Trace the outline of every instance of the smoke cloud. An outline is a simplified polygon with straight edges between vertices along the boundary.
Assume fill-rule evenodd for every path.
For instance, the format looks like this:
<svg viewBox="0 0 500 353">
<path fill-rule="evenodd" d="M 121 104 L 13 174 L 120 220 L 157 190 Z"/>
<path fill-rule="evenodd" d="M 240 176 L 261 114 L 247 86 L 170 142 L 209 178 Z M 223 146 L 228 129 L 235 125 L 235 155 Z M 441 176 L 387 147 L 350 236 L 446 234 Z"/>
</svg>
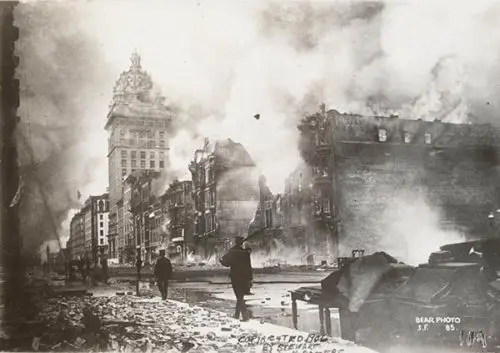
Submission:
<svg viewBox="0 0 500 353">
<path fill-rule="evenodd" d="M 20 83 L 21 104 L 18 113 L 21 119 L 17 132 L 19 153 L 19 161 L 24 182 L 20 207 L 21 229 L 25 248 L 35 252 L 44 241 L 49 240 L 53 244 L 69 211 L 80 206 L 76 191 L 89 192 L 95 179 L 104 178 L 104 187 L 107 177 L 102 171 L 104 159 L 91 148 L 96 145 L 105 144 L 105 135 L 101 133 L 104 115 L 95 114 L 102 99 L 98 88 L 100 80 L 110 74 L 106 67 L 98 44 L 88 39 L 79 28 L 82 8 L 75 4 L 38 3 L 18 5 L 15 12 L 16 24 L 20 29 L 20 38 L 16 45 L 17 55 L 21 58 L 17 73 Z M 45 195 L 47 207 L 42 200 Z M 97 137 L 102 136 L 101 142 Z"/>
<path fill-rule="evenodd" d="M 152 12 L 129 3 L 123 15 L 113 17 L 119 24 L 126 19 L 131 26 L 123 35 L 132 40 L 136 38 L 141 52 L 145 53 L 145 63 L 169 99 L 185 105 L 196 100 L 200 106 L 199 114 L 186 121 L 182 120 L 183 132 L 174 138 L 174 145 L 200 147 L 195 141 L 202 135 L 214 139 L 228 137 L 243 144 L 265 175 L 273 192 L 281 192 L 286 175 L 299 163 L 297 123 L 303 114 L 313 112 L 321 102 L 340 111 L 364 114 L 398 114 L 404 118 L 439 119 L 452 122 L 492 122 L 498 111 L 494 98 L 500 93 L 493 77 L 499 74 L 498 52 L 500 33 L 493 14 L 500 12 L 500 5 L 481 1 L 468 4 L 431 3 L 357 2 L 260 2 L 250 5 L 222 3 L 175 6 L 157 3 Z M 152 49 L 144 38 L 158 35 L 168 46 L 168 59 L 157 45 Z M 191 154 L 181 151 L 178 158 L 178 169 L 185 170 Z M 175 37 L 168 33 L 173 24 L 163 17 L 167 12 L 175 14 Z M 107 12 L 96 4 L 97 19 Z M 124 47 L 115 41 L 114 46 L 127 56 Z M 181 38 L 189 38 L 193 44 L 188 46 Z M 149 25 L 145 25 L 138 17 L 148 18 Z M 102 20 L 109 28 L 109 16 Z M 253 119 L 257 113 L 261 119 Z"/>
<path fill-rule="evenodd" d="M 500 29 L 497 25 L 500 4 L 484 1 L 452 3 L 448 2 L 271 2 L 267 1 L 239 2 L 182 3 L 171 1 L 152 1 L 146 6 L 139 2 L 127 2 L 117 11 L 114 2 L 58 3 L 35 3 L 18 6 L 16 18 L 22 33 L 18 48 L 21 59 L 20 76 L 22 88 L 21 116 L 23 123 L 21 130 L 27 132 L 27 116 L 31 118 L 31 136 L 39 166 L 26 174 L 28 185 L 24 193 L 22 208 L 24 229 L 35 239 L 52 237 L 50 227 L 39 225 L 46 218 L 31 176 L 36 175 L 44 182 L 58 225 L 64 220 L 70 208 L 76 207 L 75 190 L 80 187 L 83 194 L 101 192 L 107 183 L 106 138 L 102 128 L 116 77 L 129 66 L 130 53 L 135 46 L 142 56 L 143 67 L 148 70 L 167 101 L 180 108 L 173 128 L 168 178 L 188 176 L 187 166 L 201 137 L 230 138 L 243 144 L 265 176 L 272 192 L 282 192 L 284 180 L 299 162 L 297 121 L 317 108 L 320 102 L 340 111 L 367 114 L 399 113 L 401 117 L 433 120 L 437 118 L 453 122 L 498 122 L 500 86 L 496 84 L 500 71 Z M 31 164 L 25 153 L 20 157 L 23 165 Z"/>
<path fill-rule="evenodd" d="M 427 262 L 430 254 L 435 251 L 439 251 L 439 247 L 445 244 L 465 241 L 465 236 L 456 230 L 448 229 L 444 229 L 442 226 L 440 210 L 431 206 L 422 193 L 403 193 L 392 199 L 380 217 L 379 222 L 384 232 L 380 240 L 379 245 L 381 249 L 411 265 L 416 265 Z"/>
</svg>

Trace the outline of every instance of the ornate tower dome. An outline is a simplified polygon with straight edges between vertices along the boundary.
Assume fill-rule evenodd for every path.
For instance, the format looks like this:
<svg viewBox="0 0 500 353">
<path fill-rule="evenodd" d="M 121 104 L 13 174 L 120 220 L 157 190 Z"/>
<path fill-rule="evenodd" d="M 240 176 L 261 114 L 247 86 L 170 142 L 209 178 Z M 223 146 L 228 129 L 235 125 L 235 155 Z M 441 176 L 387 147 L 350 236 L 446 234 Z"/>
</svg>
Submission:
<svg viewBox="0 0 500 353">
<path fill-rule="evenodd" d="M 138 101 L 142 102 L 150 100 L 150 96 L 153 88 L 153 85 L 151 77 L 146 71 L 142 70 L 141 63 L 141 58 L 135 50 L 131 57 L 131 65 L 128 71 L 123 71 L 115 84 L 113 92 L 113 100 L 110 106 L 111 107 L 119 105 L 127 105 Z"/>
</svg>

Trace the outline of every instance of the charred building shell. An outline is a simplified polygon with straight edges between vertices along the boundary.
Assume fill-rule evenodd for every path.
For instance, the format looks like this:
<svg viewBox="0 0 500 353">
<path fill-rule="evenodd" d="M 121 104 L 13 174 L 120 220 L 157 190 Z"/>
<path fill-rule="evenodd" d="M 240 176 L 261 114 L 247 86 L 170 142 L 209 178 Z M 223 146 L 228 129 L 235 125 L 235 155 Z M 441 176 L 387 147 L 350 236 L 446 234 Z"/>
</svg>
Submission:
<svg viewBox="0 0 500 353">
<path fill-rule="evenodd" d="M 154 217 L 155 206 L 157 201 L 152 190 L 152 185 L 153 180 L 159 177 L 160 173 L 155 171 L 148 170 L 144 171 L 137 171 L 131 174 L 126 180 L 131 186 L 130 212 L 132 217 L 132 224 L 134 239 L 134 245 L 141 253 L 141 258 L 145 259 L 145 263 L 150 263 L 158 245 L 157 229 L 160 228 L 159 222 Z"/>
<path fill-rule="evenodd" d="M 259 201 L 258 173 L 255 164 L 248 153 L 242 145 L 229 139 L 211 142 L 207 139 L 203 148 L 196 151 L 193 160 L 189 165 L 189 169 L 192 175 L 195 216 L 194 241 L 197 252 L 202 254 L 206 257 L 210 256 L 231 246 L 234 237 L 247 235 L 249 225 Z"/>
<path fill-rule="evenodd" d="M 455 124 L 431 121 L 401 119 L 396 116 L 384 117 L 374 117 L 344 114 L 322 107 L 321 111 L 304 119 L 299 126 L 301 133 L 300 149 L 305 162 L 313 169 L 312 188 L 316 205 L 330 205 L 322 208 L 319 217 L 331 230 L 332 245 L 337 253 L 347 256 L 352 248 L 363 248 L 369 251 L 375 251 L 384 231 L 377 220 L 394 196 L 402 190 L 418 190 L 423 193 L 431 205 L 442 210 L 440 226 L 444 229 L 458 230 L 469 238 L 497 235 L 488 216 L 491 211 L 499 208 L 498 157 L 500 142 L 500 130 L 489 125 Z"/>
<path fill-rule="evenodd" d="M 161 231 L 167 235 L 168 243 L 168 251 L 169 257 L 174 259 L 178 258 L 185 259 L 188 254 L 194 250 L 193 236 L 194 228 L 194 203 L 192 195 L 192 181 L 179 181 L 177 180 L 172 183 L 164 194 L 160 198 L 162 214 L 164 218 Z"/>
</svg>

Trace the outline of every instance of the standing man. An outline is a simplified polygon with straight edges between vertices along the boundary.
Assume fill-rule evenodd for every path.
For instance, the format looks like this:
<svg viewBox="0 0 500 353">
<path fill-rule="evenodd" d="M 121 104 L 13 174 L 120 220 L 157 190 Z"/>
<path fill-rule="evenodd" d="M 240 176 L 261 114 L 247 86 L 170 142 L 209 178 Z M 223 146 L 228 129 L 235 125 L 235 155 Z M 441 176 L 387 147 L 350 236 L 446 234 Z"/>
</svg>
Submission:
<svg viewBox="0 0 500 353">
<path fill-rule="evenodd" d="M 235 318 L 239 320 L 241 312 L 243 321 L 249 321 L 249 313 L 245 301 L 244 296 L 249 293 L 252 285 L 253 273 L 251 262 L 250 251 L 242 247 L 244 239 L 243 237 L 235 237 L 235 245 L 224 255 L 220 261 L 223 266 L 230 267 L 230 276 L 231 282 L 236 298 Z"/>
<path fill-rule="evenodd" d="M 161 295 L 163 300 L 167 300 L 168 290 L 168 282 L 172 275 L 173 269 L 170 260 L 165 257 L 165 250 L 160 250 L 159 253 L 160 256 L 155 265 L 154 270 L 154 274 L 156 278 Z"/>
</svg>

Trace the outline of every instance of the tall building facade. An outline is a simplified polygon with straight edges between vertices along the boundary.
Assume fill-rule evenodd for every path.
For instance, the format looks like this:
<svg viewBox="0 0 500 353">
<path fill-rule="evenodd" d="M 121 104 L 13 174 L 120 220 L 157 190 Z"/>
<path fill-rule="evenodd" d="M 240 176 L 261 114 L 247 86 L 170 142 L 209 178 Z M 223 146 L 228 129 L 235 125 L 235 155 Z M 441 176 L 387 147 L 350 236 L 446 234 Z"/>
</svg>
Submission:
<svg viewBox="0 0 500 353">
<path fill-rule="evenodd" d="M 67 245 L 69 255 L 71 260 L 77 260 L 84 256 L 85 250 L 85 245 L 84 222 L 84 218 L 82 213 L 78 211 L 72 218 L 70 224 L 70 236 Z"/>
<path fill-rule="evenodd" d="M 85 202 L 83 207 L 80 212 L 82 220 L 83 234 L 83 243 L 84 245 L 83 256 L 95 260 L 97 259 L 102 247 L 106 252 L 108 249 L 106 229 L 109 210 L 109 204 L 108 193 L 96 196 L 90 196 Z"/>
<path fill-rule="evenodd" d="M 500 188 L 498 184 L 498 162 L 500 155 L 500 130 L 489 125 L 455 124 L 441 122 L 404 119 L 394 116 L 385 117 L 342 114 L 335 110 L 326 110 L 324 105 L 319 112 L 305 118 L 300 125 L 302 157 L 312 170 L 313 217 L 316 221 L 316 230 L 322 229 L 326 238 L 324 243 L 340 256 L 349 256 L 352 249 L 364 249 L 369 252 L 384 250 L 403 257 L 408 248 L 409 234 L 414 238 L 423 237 L 430 234 L 418 234 L 420 225 L 425 223 L 424 233 L 434 232 L 433 236 L 439 235 L 441 230 L 461 234 L 471 238 L 493 236 L 489 219 L 492 210 L 500 208 Z M 424 200 L 419 208 L 412 207 L 420 200 Z"/>
<path fill-rule="evenodd" d="M 123 208 L 124 179 L 132 172 L 138 170 L 150 170 L 159 171 L 166 167 L 168 155 L 168 143 L 167 139 L 172 113 L 164 104 L 164 98 L 154 95 L 152 79 L 149 74 L 142 69 L 140 57 L 135 51 L 131 58 L 131 65 L 129 69 L 121 74 L 115 85 L 113 98 L 105 127 L 109 134 L 108 145 L 109 193 L 110 208 L 109 221 L 109 241 L 113 256 L 118 257 L 118 244 L 125 244 L 126 227 L 123 226 L 128 210 Z"/>
<path fill-rule="evenodd" d="M 95 217 L 97 236 L 97 245 L 100 254 L 101 248 L 104 252 L 109 254 L 108 239 L 108 235 L 109 223 L 108 225 L 109 217 L 109 205 L 108 194 L 104 194 L 101 198 L 97 200 L 96 205 L 96 219 Z"/>
</svg>

